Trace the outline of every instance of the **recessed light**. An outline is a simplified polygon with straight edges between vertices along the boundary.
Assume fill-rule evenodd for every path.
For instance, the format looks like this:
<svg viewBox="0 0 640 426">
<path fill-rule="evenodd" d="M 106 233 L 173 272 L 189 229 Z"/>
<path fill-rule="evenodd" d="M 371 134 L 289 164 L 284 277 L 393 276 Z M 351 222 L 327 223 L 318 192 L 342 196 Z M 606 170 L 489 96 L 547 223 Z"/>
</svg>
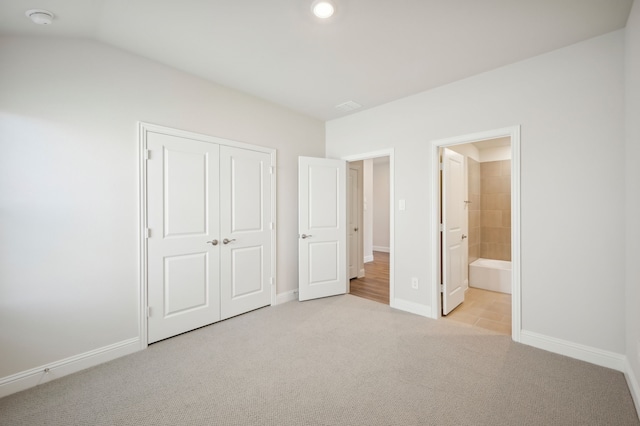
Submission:
<svg viewBox="0 0 640 426">
<path fill-rule="evenodd" d="M 325 0 L 315 0 L 312 4 L 311 8 L 314 15 L 321 19 L 326 19 L 330 17 L 334 14 L 335 10 L 335 6 L 331 1 Z"/>
<path fill-rule="evenodd" d="M 51 24 L 54 17 L 54 14 L 46 10 L 40 9 L 33 9 L 25 12 L 25 15 L 31 19 L 35 24 L 42 25 L 47 25 Z"/>
</svg>

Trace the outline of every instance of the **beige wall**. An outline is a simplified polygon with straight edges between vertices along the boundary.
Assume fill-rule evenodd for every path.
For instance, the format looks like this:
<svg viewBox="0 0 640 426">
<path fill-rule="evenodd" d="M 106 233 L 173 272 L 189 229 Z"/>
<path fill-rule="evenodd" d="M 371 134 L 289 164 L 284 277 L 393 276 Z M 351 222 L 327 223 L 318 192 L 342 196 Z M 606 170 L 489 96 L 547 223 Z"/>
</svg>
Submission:
<svg viewBox="0 0 640 426">
<path fill-rule="evenodd" d="M 511 160 L 506 160 L 480 163 L 480 171 L 481 181 L 480 185 L 481 199 L 481 214 L 480 257 L 490 259 L 511 261 L 511 193 L 510 182 Z"/>
<path fill-rule="evenodd" d="M 389 199 L 390 195 L 389 178 L 390 178 L 389 171 L 390 170 L 388 158 L 382 159 L 374 159 L 373 164 L 373 250 L 388 252 L 390 245 L 390 230 Z"/>
</svg>

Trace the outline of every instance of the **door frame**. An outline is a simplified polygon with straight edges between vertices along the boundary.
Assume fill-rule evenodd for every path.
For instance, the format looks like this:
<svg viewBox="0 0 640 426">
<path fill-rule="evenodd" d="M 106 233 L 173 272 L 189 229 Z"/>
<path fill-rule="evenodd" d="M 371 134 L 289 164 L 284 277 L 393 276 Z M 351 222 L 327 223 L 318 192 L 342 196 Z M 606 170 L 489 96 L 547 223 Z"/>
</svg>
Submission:
<svg viewBox="0 0 640 426">
<path fill-rule="evenodd" d="M 520 125 L 504 128 L 431 141 L 431 168 L 432 172 L 431 205 L 431 231 L 432 255 L 431 262 L 432 268 L 431 308 L 433 318 L 437 319 L 441 318 L 442 314 L 440 291 L 440 213 L 440 169 L 439 152 L 441 148 L 504 137 L 510 137 L 511 141 L 511 221 L 512 231 L 511 235 L 512 283 L 512 341 L 521 342 L 521 261 L 520 238 L 521 231 L 520 212 L 521 205 L 520 196 L 520 167 L 521 163 L 520 152 Z"/>
<path fill-rule="evenodd" d="M 395 248 L 395 243 L 394 230 L 395 226 L 394 213 L 395 200 L 394 191 L 395 187 L 394 178 L 394 149 L 390 148 L 381 150 L 345 156 L 340 158 L 348 162 L 352 162 L 383 157 L 389 157 L 389 233 L 389 284 L 390 308 L 403 309 L 402 307 L 398 307 L 395 298 Z"/>
<path fill-rule="evenodd" d="M 159 133 L 221 145 L 252 150 L 270 154 L 271 220 L 271 250 L 272 254 L 271 265 L 272 275 L 271 284 L 271 306 L 276 305 L 277 261 L 277 240 L 276 225 L 277 221 L 276 190 L 276 174 L 277 166 L 275 149 L 245 143 L 173 128 L 137 121 L 138 152 L 139 162 L 138 166 L 139 178 L 138 198 L 139 202 L 139 225 L 138 234 L 139 256 L 138 319 L 138 328 L 140 349 L 146 349 L 148 345 L 148 281 L 147 270 L 148 264 L 147 259 L 148 255 L 146 241 L 148 233 L 147 228 L 147 162 L 148 158 L 147 149 L 147 133 Z"/>
</svg>

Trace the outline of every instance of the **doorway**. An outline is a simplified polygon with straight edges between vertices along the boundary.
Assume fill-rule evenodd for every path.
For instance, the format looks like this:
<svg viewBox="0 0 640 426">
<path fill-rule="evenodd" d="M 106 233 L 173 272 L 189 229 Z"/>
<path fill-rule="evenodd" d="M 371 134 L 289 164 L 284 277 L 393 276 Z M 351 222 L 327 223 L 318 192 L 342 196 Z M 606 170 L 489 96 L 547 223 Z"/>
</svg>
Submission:
<svg viewBox="0 0 640 426">
<path fill-rule="evenodd" d="M 364 266 L 365 272 L 363 276 L 351 279 L 350 284 L 350 294 L 384 304 L 390 305 L 389 292 L 389 252 L 373 251 L 373 260 L 366 262 Z"/>
<path fill-rule="evenodd" d="M 350 274 L 349 293 L 359 297 L 394 306 L 393 275 L 393 150 L 381 151 L 344 158 L 348 163 L 348 168 L 354 179 L 351 184 L 352 192 L 349 196 L 349 237 L 349 246 L 351 270 Z M 352 194 L 355 189 L 359 194 Z M 354 184 L 357 178 L 358 185 Z"/>
<path fill-rule="evenodd" d="M 520 144 L 519 127 L 513 127 L 432 142 L 433 165 L 434 169 L 432 201 L 433 256 L 432 261 L 433 270 L 432 307 L 436 319 L 447 315 L 469 324 L 482 324 L 481 327 L 511 335 L 513 340 L 518 341 L 521 322 L 520 311 L 520 223 L 519 148 Z M 494 287 L 494 272 L 490 272 L 492 285 L 487 286 L 482 283 L 476 267 L 469 268 L 469 264 L 479 258 L 478 265 L 482 264 L 482 253 L 486 257 L 496 259 L 510 265 L 511 271 L 502 271 L 508 284 Z M 491 184 L 491 195 L 483 198 L 485 202 L 481 203 L 480 182 L 480 167 L 483 163 L 488 174 L 498 175 L 485 180 L 487 185 Z M 487 201 L 497 201 L 501 203 L 482 217 L 481 205 L 487 206 Z M 499 191 L 495 185 L 500 182 L 509 190 L 510 194 L 496 195 Z M 460 167 L 447 167 L 447 158 L 454 158 L 453 165 L 464 164 Z M 480 239 L 482 229 L 488 237 L 484 244 Z M 451 175 L 463 172 L 464 178 L 452 178 Z M 475 181 L 468 179 L 469 173 L 476 174 Z M 502 167 L 507 169 L 504 174 L 498 173 Z M 510 319 L 510 327 L 504 324 Z M 471 268 L 473 279 L 468 275 Z M 457 187 L 456 194 L 451 188 Z"/>
</svg>

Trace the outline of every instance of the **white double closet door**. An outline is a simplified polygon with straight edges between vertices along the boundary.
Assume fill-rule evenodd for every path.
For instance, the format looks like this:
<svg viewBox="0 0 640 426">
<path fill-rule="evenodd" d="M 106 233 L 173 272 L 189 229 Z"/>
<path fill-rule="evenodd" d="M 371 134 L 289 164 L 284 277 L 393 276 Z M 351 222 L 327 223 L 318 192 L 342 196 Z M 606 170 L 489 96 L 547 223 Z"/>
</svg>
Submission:
<svg viewBox="0 0 640 426">
<path fill-rule="evenodd" d="M 270 304 L 272 279 L 272 238 L 271 155 L 267 152 L 224 145 L 168 133 L 146 131 L 147 158 L 146 163 L 147 225 L 148 231 L 147 244 L 148 344 Z"/>
</svg>

